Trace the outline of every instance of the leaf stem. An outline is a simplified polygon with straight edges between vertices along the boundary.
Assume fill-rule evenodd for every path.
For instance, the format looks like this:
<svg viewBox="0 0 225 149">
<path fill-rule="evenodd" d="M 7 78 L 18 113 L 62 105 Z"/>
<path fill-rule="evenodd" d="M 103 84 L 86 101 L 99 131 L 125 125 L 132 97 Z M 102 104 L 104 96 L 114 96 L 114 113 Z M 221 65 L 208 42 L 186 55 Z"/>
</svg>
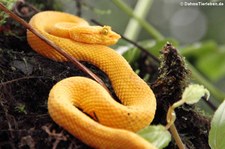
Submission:
<svg viewBox="0 0 225 149">
<path fill-rule="evenodd" d="M 181 139 L 174 123 L 176 119 L 175 108 L 183 104 L 185 102 L 181 100 L 178 101 L 171 106 L 169 108 L 167 114 L 167 123 L 166 128 L 171 130 L 169 131 L 171 132 L 174 139 L 179 149 L 185 149 L 185 146 Z"/>
<path fill-rule="evenodd" d="M 128 15 L 131 17 L 132 17 L 137 20 L 142 27 L 151 35 L 152 35 L 153 38 L 157 40 L 162 40 L 164 38 L 163 35 L 150 24 L 145 20 L 139 17 L 135 14 L 131 8 L 126 5 L 125 4 L 123 1 L 119 0 L 112 0 L 113 3 Z"/>
<path fill-rule="evenodd" d="M 174 103 L 173 102 L 172 108 L 173 110 L 178 107 L 184 104 L 186 102 L 182 99 L 178 101 Z"/>
<path fill-rule="evenodd" d="M 185 149 L 185 146 L 182 141 L 175 126 L 173 123 L 170 128 L 170 130 L 177 145 L 179 149 Z"/>
<path fill-rule="evenodd" d="M 125 36 L 132 40 L 136 40 L 141 30 L 141 26 L 140 26 L 138 21 L 136 19 L 132 18 L 131 17 L 124 33 L 124 37 Z M 135 15 L 141 19 L 145 19 L 146 16 L 148 12 L 149 11 L 152 4 L 153 0 L 141 0 L 137 1 L 137 2 L 133 12 Z"/>
</svg>

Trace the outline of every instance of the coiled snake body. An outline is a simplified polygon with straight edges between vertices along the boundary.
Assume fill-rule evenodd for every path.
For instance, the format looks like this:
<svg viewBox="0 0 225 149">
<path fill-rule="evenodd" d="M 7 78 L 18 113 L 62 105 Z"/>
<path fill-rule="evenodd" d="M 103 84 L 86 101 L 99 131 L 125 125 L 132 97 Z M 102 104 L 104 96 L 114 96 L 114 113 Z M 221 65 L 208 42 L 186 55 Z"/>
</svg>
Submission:
<svg viewBox="0 0 225 149">
<path fill-rule="evenodd" d="M 154 117 L 156 106 L 155 96 L 147 84 L 135 74 L 124 58 L 118 54 L 112 49 L 106 46 L 115 43 L 120 36 L 110 30 L 110 27 L 90 27 L 86 21 L 78 17 L 66 13 L 51 11 L 37 13 L 30 21 L 30 25 L 44 36 L 53 42 L 72 56 L 81 61 L 88 61 L 105 72 L 109 77 L 116 94 L 122 102 L 122 104 L 115 101 L 102 86 L 90 79 L 82 77 L 73 77 L 67 78 L 57 83 L 50 91 L 48 102 L 48 107 L 49 113 L 53 120 L 58 124 L 85 143 L 96 148 L 119 148 L 136 149 L 153 148 L 155 147 L 131 131 L 137 131 L 144 127 L 148 126 Z M 53 60 L 60 61 L 66 61 L 66 59 L 32 33 L 28 31 L 27 38 L 30 45 L 33 49 L 42 55 Z M 97 122 L 89 117 L 97 118 Z"/>
</svg>

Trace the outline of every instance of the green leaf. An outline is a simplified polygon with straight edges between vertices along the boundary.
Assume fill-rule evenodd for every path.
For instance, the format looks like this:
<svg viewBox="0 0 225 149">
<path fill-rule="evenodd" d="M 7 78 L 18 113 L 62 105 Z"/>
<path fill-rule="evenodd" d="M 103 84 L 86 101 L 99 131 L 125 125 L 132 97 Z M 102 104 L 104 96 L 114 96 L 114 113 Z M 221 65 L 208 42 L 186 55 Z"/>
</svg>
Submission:
<svg viewBox="0 0 225 149">
<path fill-rule="evenodd" d="M 225 48 L 220 50 L 213 52 L 215 53 L 211 53 L 202 57 L 198 59 L 196 66 L 199 70 L 207 76 L 210 80 L 215 81 L 219 80 L 220 79 L 225 76 Z"/>
<path fill-rule="evenodd" d="M 160 149 L 164 148 L 164 147 L 168 146 L 168 145 L 171 140 L 171 135 L 167 129 L 163 126 L 162 125 L 152 126 L 153 125 L 149 126 L 143 129 L 136 133 L 138 134 L 145 139 L 151 143 L 156 147 Z"/>
<path fill-rule="evenodd" d="M 187 59 L 191 60 L 198 69 L 199 70 L 208 78 L 212 81 L 217 81 L 223 77 L 224 75 L 225 77 L 225 46 L 221 46 L 219 47 L 215 41 L 209 40 L 211 41 L 207 41 L 199 43 L 195 43 L 191 45 L 189 45 L 185 47 L 180 50 L 182 55 L 186 57 Z"/>
<path fill-rule="evenodd" d="M 129 64 L 131 64 L 136 63 L 134 62 L 138 59 L 141 52 L 141 51 L 136 48 L 131 48 L 128 50 L 124 53 L 123 52 L 123 57 L 127 60 Z"/>
<path fill-rule="evenodd" d="M 171 44 L 174 46 L 178 46 L 178 42 L 177 41 L 173 39 L 167 38 L 168 39 L 164 39 L 159 41 L 151 40 L 147 40 L 139 42 L 137 43 L 140 45 L 144 48 L 149 52 L 157 57 L 159 56 L 160 52 L 167 42 L 173 43 Z M 124 51 L 123 56 L 131 65 L 136 62 L 136 61 L 139 57 L 141 52 L 141 50 L 137 49 L 138 48 L 132 46 L 132 47 L 128 45 L 125 47 L 129 48 L 125 53 Z M 117 51 L 119 50 L 119 52 L 121 47 L 119 47 L 118 46 Z"/>
<path fill-rule="evenodd" d="M 181 54 L 187 58 L 192 57 L 198 58 L 204 56 L 202 55 L 207 55 L 212 53 L 213 52 L 218 48 L 216 43 L 214 42 L 216 41 L 209 40 L 211 41 L 207 41 L 200 43 L 196 43 L 192 44 L 180 49 Z"/>
<path fill-rule="evenodd" d="M 204 86 L 196 84 L 192 84 L 187 87 L 185 89 L 182 95 L 182 99 L 181 100 L 186 103 L 189 104 L 193 104 L 198 102 L 202 97 L 206 98 L 206 100 L 209 98 L 210 94 L 208 90 L 204 88 Z"/>
<path fill-rule="evenodd" d="M 213 117 L 211 124 L 211 128 L 209 134 L 209 144 L 211 148 L 212 149 L 224 149 L 225 147 L 225 143 L 224 139 L 225 133 L 225 101 L 223 101 L 223 102 L 216 111 Z"/>
</svg>

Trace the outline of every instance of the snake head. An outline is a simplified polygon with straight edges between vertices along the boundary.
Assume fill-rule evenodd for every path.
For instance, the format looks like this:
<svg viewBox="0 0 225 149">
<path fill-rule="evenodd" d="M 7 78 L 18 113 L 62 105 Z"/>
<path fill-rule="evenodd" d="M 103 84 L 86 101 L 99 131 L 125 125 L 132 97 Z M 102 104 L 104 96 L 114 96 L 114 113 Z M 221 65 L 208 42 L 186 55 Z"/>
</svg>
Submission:
<svg viewBox="0 0 225 149">
<path fill-rule="evenodd" d="M 102 26 L 104 27 L 98 26 L 77 26 L 70 29 L 70 39 L 74 40 L 74 41 L 86 43 L 90 44 L 107 45 L 107 46 L 115 44 L 121 37 L 121 36 L 113 31 L 112 30 L 110 26 Z"/>
<path fill-rule="evenodd" d="M 102 38 L 102 42 L 105 42 L 106 45 L 112 45 L 116 43 L 121 37 L 120 35 L 113 31 L 112 30 L 110 26 L 104 26 L 100 29 L 99 34 L 100 34 Z"/>
</svg>

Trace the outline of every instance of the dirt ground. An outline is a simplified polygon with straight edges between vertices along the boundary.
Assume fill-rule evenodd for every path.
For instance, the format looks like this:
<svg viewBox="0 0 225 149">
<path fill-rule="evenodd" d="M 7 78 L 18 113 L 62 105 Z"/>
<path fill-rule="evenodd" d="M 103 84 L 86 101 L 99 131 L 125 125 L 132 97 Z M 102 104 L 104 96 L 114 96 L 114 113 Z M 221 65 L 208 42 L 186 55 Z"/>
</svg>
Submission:
<svg viewBox="0 0 225 149">
<path fill-rule="evenodd" d="M 0 148 L 5 149 L 13 149 L 20 148 L 24 149 L 31 148 L 31 149 L 38 148 L 71 148 L 80 149 L 90 148 L 55 124 L 48 114 L 47 104 L 48 94 L 53 85 L 64 78 L 72 76 L 88 76 L 77 69 L 70 63 L 61 63 L 52 61 L 39 55 L 32 50 L 27 43 L 26 38 L 26 30 L 21 26 L 10 19 L 5 25 L 0 27 L 0 76 L 1 80 L 0 85 Z M 165 116 L 168 105 L 174 102 L 174 97 L 179 98 L 182 90 L 186 81 L 186 71 L 183 67 L 182 62 L 176 52 L 169 55 L 164 48 L 164 56 L 162 60 L 164 61 L 164 69 L 158 72 L 158 66 L 153 66 L 146 63 L 149 59 L 144 53 L 137 62 L 140 67 L 140 75 L 143 76 L 148 73 L 155 74 L 151 79 L 149 85 L 150 84 L 157 98 L 157 113 L 154 120 L 154 124 L 160 123 L 165 124 Z M 189 106 L 185 105 L 176 111 L 177 115 L 176 126 L 183 140 L 187 147 L 192 149 L 199 148 L 210 148 L 208 144 L 209 118 L 205 117 L 202 113 L 198 112 L 194 106 Z M 87 67 L 100 76 L 110 86 L 106 76 L 99 70 L 90 64 L 84 63 Z M 177 148 L 173 140 L 167 148 Z M 171 66 L 169 63 L 174 60 L 181 65 Z M 168 94 L 175 85 L 178 90 L 169 95 Z M 163 75 L 167 71 L 174 72 L 167 76 Z M 180 73 L 181 68 L 184 73 Z M 159 89 L 163 88 L 163 92 Z"/>
</svg>

